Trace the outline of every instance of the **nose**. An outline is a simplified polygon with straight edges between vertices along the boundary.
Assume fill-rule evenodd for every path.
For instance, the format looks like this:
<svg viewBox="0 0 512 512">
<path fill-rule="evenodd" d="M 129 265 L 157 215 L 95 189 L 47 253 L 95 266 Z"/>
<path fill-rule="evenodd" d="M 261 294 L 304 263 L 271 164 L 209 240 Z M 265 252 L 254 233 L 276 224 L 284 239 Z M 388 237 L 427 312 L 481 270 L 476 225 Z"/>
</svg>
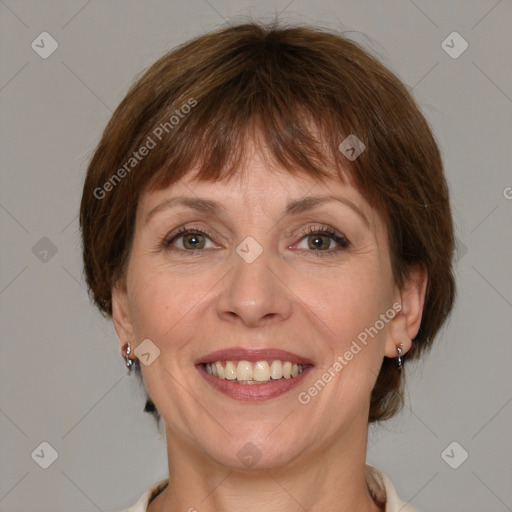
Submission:
<svg viewBox="0 0 512 512">
<path fill-rule="evenodd" d="M 293 302 L 293 294 L 286 282 L 283 273 L 280 269 L 279 261 L 270 255 L 270 251 L 264 250 L 253 262 L 248 262 L 236 252 L 233 253 L 233 268 L 224 281 L 224 288 L 218 299 L 218 314 L 224 321 L 237 322 L 247 327 L 257 327 L 266 325 L 270 322 L 279 322 L 287 319 L 291 314 Z"/>
</svg>

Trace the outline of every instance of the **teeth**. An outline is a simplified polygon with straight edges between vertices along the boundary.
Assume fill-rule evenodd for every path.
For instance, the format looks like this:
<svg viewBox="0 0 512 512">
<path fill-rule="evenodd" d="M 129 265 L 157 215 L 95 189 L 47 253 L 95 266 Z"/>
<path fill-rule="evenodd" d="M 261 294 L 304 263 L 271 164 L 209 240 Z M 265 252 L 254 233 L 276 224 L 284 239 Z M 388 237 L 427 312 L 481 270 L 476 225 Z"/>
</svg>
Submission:
<svg viewBox="0 0 512 512">
<path fill-rule="evenodd" d="M 269 365 L 266 361 L 262 361 L 256 363 L 254 367 L 253 377 L 255 381 L 261 382 L 270 380 L 270 369 Z M 242 380 L 247 380 L 245 379 L 239 379 Z"/>
<path fill-rule="evenodd" d="M 240 383 L 249 385 L 267 383 L 273 380 L 278 380 L 283 378 L 288 379 L 296 377 L 303 372 L 307 365 L 294 364 L 288 361 L 273 360 L 269 363 L 268 361 L 259 361 L 254 363 L 244 360 L 237 362 L 229 361 L 224 362 L 218 361 L 211 363 L 205 364 L 205 369 L 207 373 L 221 379 L 230 380 L 236 380 Z"/>
<path fill-rule="evenodd" d="M 270 375 L 272 379 L 278 379 L 282 378 L 283 374 L 283 370 L 282 366 L 281 361 L 277 360 L 279 361 L 273 361 L 271 366 L 270 369 Z"/>
<path fill-rule="evenodd" d="M 214 365 L 217 371 L 217 376 L 222 379 L 226 378 L 225 377 L 225 370 L 221 363 L 216 361 Z"/>
<path fill-rule="evenodd" d="M 247 361 L 240 361 L 237 366 L 236 371 L 236 376 L 237 380 L 242 381 L 249 381 L 253 379 L 253 368 L 251 363 Z"/>
<path fill-rule="evenodd" d="M 237 375 L 235 366 L 233 362 L 229 361 L 226 363 L 225 370 L 225 379 L 230 380 L 235 380 L 237 379 Z"/>
</svg>

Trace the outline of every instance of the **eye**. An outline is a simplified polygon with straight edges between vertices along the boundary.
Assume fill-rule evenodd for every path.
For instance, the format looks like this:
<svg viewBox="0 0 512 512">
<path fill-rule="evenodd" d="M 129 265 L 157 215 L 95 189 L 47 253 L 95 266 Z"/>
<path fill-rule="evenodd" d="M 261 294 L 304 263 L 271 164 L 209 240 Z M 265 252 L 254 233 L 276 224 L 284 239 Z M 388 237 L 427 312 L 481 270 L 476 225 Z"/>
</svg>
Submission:
<svg viewBox="0 0 512 512">
<path fill-rule="evenodd" d="M 165 249 L 170 249 L 178 240 L 182 239 L 181 246 L 176 247 L 177 250 L 192 251 L 206 248 L 207 239 L 211 239 L 211 235 L 205 231 L 191 227 L 182 227 L 176 232 L 167 237 L 163 240 L 162 245 Z"/>
<path fill-rule="evenodd" d="M 316 256 L 328 256 L 343 250 L 350 246 L 350 242 L 345 236 L 326 226 L 319 227 L 310 227 L 300 235 L 302 244 L 306 243 L 306 247 L 298 247 L 309 252 L 314 252 Z M 198 228 L 184 226 L 164 239 L 162 242 L 162 247 L 169 250 L 174 249 L 188 252 L 201 251 L 202 249 L 217 248 L 211 240 L 212 235 L 206 231 Z M 339 247 L 332 248 L 332 244 L 337 244 Z M 208 240 L 212 246 L 207 247 Z"/>
<path fill-rule="evenodd" d="M 300 248 L 325 254 L 321 254 L 321 256 L 326 256 L 344 250 L 350 246 L 349 240 L 343 235 L 326 226 L 320 227 L 310 227 L 306 232 L 302 233 L 301 243 L 305 242 L 306 246 Z M 339 246 L 331 251 L 327 249 L 332 249 L 333 241 Z"/>
</svg>

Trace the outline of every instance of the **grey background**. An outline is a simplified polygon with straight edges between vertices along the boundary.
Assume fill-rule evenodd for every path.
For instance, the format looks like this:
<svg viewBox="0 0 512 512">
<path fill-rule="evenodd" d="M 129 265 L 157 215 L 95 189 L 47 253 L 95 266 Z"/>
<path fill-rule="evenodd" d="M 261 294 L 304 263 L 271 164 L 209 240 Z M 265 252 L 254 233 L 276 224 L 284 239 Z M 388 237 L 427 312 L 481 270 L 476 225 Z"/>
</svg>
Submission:
<svg viewBox="0 0 512 512">
<path fill-rule="evenodd" d="M 136 76 L 169 49 L 187 39 L 248 15 L 268 21 L 276 12 L 283 21 L 317 24 L 328 28 L 354 31 L 350 35 L 378 56 L 410 87 L 432 126 L 441 147 L 450 188 L 459 244 L 457 267 L 458 299 L 451 321 L 436 342 L 431 355 L 416 369 L 408 368 L 408 402 L 401 415 L 370 431 L 367 461 L 383 470 L 393 480 L 400 496 L 423 512 L 472 511 L 500 512 L 512 509 L 511 374 L 512 280 L 510 136 L 512 131 L 511 40 L 512 3 L 508 0 L 454 1 L 399 0 L 387 1 L 328 0 L 238 1 L 216 0 L 162 1 L 4 1 L 0 1 L 1 31 L 1 170 L 0 220 L 2 233 L 0 280 L 1 321 L 0 468 L 0 510 L 6 512 L 29 511 L 47 512 L 116 511 L 132 505 L 148 487 L 167 475 L 165 439 L 145 412 L 142 390 L 127 375 L 113 327 L 90 306 L 83 283 L 77 215 L 86 165 L 110 116 Z M 30 46 L 43 30 L 49 32 L 60 46 L 51 56 L 43 60 Z M 446 53 L 440 43 L 455 30 L 470 44 L 467 50 L 455 60 Z M 452 469 L 440 454 L 455 440 L 470 456 L 456 469 Z M 49 469 L 42 469 L 31 455 L 46 440 L 59 454 Z M 458 447 L 450 455 L 454 461 L 464 453 Z"/>
</svg>

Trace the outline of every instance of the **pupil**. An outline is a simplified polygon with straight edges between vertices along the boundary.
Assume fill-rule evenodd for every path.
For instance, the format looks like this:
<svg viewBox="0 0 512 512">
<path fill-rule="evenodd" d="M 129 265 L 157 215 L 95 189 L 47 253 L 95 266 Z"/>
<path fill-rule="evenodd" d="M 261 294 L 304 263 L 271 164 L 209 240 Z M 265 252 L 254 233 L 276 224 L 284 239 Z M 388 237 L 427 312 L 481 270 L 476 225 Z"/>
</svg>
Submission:
<svg viewBox="0 0 512 512">
<path fill-rule="evenodd" d="M 200 238 L 199 240 L 200 235 L 196 234 L 191 234 L 186 237 L 185 238 L 185 244 L 187 247 L 187 244 L 191 244 L 193 249 L 201 248 L 202 246 Z M 192 245 L 191 243 L 192 240 Z"/>
<path fill-rule="evenodd" d="M 318 235 L 313 238 L 313 243 L 314 247 L 312 248 L 317 249 L 322 248 L 322 245 L 326 246 L 323 243 L 322 236 L 318 236 Z M 320 245 L 317 245 L 317 242 L 320 242 Z"/>
</svg>

